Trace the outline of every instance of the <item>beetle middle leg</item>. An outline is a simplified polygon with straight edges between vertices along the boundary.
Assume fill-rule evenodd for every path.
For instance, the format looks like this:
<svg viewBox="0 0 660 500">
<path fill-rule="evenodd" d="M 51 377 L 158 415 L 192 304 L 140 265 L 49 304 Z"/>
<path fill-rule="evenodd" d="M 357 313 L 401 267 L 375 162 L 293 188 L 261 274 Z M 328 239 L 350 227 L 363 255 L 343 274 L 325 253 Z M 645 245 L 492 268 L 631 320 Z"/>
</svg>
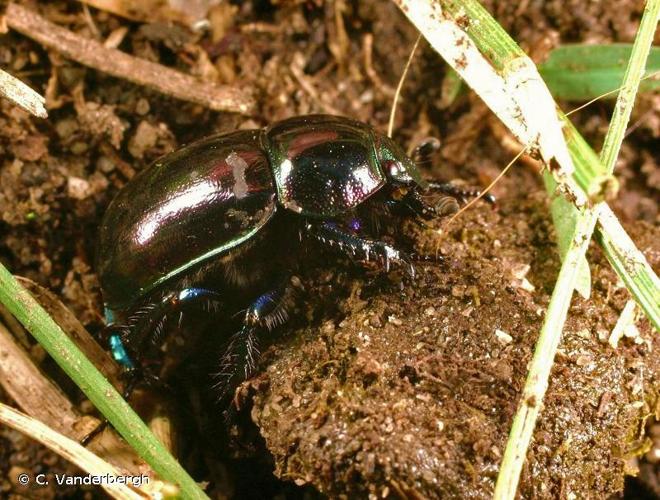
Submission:
<svg viewBox="0 0 660 500">
<path fill-rule="evenodd" d="M 283 323 L 288 319 L 288 307 L 293 289 L 291 281 L 288 277 L 278 287 L 259 296 L 246 310 L 241 329 L 231 337 L 222 357 L 215 387 L 219 390 L 219 400 L 226 400 L 238 387 L 242 382 L 250 378 L 253 374 L 260 356 L 259 343 L 259 335 L 265 331 L 269 331 Z M 234 400 L 234 406 L 239 406 Z"/>
</svg>

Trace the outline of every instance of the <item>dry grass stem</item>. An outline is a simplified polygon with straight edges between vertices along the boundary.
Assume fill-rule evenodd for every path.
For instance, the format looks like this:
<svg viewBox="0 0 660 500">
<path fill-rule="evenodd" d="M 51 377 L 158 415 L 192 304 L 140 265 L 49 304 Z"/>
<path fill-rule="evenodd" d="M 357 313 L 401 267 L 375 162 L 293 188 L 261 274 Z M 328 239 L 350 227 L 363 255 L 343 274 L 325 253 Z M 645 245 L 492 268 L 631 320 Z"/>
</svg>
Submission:
<svg viewBox="0 0 660 500">
<path fill-rule="evenodd" d="M 15 104 L 31 114 L 40 118 L 47 118 L 47 112 L 45 108 L 45 98 L 36 92 L 18 79 L 2 70 L 0 70 L 0 94 Z"/>
</svg>

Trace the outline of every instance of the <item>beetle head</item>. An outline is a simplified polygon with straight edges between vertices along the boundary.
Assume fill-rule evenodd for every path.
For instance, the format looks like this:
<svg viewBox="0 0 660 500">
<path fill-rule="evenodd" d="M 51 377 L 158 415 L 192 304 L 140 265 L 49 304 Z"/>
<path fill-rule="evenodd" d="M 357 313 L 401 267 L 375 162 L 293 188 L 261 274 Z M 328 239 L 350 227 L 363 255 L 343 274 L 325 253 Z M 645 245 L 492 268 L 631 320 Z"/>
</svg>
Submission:
<svg viewBox="0 0 660 500">
<path fill-rule="evenodd" d="M 375 138 L 376 154 L 381 167 L 386 175 L 388 182 L 394 186 L 400 186 L 414 188 L 420 187 L 424 190 L 427 188 L 427 184 L 422 177 L 420 172 L 416 165 L 392 139 L 383 134 L 376 133 Z"/>
</svg>

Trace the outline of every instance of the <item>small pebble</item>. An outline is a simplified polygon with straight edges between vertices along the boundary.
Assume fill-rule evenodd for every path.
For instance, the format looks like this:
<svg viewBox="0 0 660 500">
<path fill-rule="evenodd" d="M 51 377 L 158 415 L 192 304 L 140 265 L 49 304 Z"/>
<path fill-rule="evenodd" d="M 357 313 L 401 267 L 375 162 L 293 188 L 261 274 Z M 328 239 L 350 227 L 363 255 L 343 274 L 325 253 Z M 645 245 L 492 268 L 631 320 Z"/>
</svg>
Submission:
<svg viewBox="0 0 660 500">
<path fill-rule="evenodd" d="M 513 339 L 511 335 L 510 335 L 504 331 L 499 329 L 495 329 L 495 334 L 497 338 L 500 342 L 504 344 L 508 344 L 512 342 Z"/>
<path fill-rule="evenodd" d="M 88 197 L 91 191 L 89 182 L 87 180 L 74 176 L 72 176 L 67 179 L 67 188 L 68 196 L 73 199 L 82 200 Z"/>
<path fill-rule="evenodd" d="M 147 114 L 150 110 L 150 106 L 148 100 L 144 98 L 141 98 L 137 101 L 135 110 L 137 114 L 143 116 Z"/>
<path fill-rule="evenodd" d="M 388 317 L 388 322 L 389 322 L 397 326 L 401 326 L 403 323 L 401 320 L 392 315 Z"/>
<path fill-rule="evenodd" d="M 375 328 L 379 328 L 383 326 L 382 320 L 381 319 L 379 315 L 374 315 L 370 317 L 368 321 L 370 326 L 374 327 Z"/>
<path fill-rule="evenodd" d="M 592 362 L 592 356 L 585 354 L 578 356 L 575 362 L 577 366 L 582 366 L 580 367 L 586 366 Z"/>
</svg>

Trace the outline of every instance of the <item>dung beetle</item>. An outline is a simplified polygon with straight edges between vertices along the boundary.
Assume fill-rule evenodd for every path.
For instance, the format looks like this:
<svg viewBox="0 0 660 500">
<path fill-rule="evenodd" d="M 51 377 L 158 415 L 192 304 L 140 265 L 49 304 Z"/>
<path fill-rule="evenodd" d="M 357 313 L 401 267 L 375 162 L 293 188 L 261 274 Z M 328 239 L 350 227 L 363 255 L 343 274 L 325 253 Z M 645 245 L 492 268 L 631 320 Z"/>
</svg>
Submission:
<svg viewBox="0 0 660 500">
<path fill-rule="evenodd" d="M 414 161 L 388 137 L 365 124 L 347 118 L 324 115 L 311 115 L 283 120 L 264 129 L 239 131 L 212 136 L 168 154 L 137 175 L 120 191 L 105 213 L 99 232 L 97 264 L 114 358 L 128 368 L 138 369 L 144 348 L 160 334 L 167 318 L 178 317 L 193 303 L 214 304 L 230 314 L 245 310 L 240 330 L 230 338 L 220 363 L 220 396 L 228 395 L 253 373 L 258 353 L 258 336 L 284 322 L 292 280 L 306 242 L 314 241 L 357 259 L 378 259 L 388 270 L 391 263 L 402 266 L 414 277 L 411 256 L 367 233 L 374 220 L 403 216 L 430 219 L 438 215 L 438 209 L 423 200 L 422 194 L 435 191 L 463 199 L 479 193 L 449 184 L 424 181 Z"/>
</svg>

